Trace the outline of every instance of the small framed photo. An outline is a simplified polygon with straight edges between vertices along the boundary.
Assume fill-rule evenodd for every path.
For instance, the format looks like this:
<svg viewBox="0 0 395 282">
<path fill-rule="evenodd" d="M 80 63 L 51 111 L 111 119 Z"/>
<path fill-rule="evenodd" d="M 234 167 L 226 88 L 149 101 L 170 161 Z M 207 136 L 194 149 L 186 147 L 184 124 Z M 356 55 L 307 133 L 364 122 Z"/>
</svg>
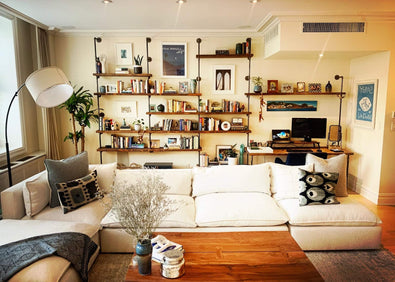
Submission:
<svg viewBox="0 0 395 282">
<path fill-rule="evenodd" d="M 300 92 L 305 92 L 305 82 L 297 82 L 297 92 L 302 93 Z"/>
<path fill-rule="evenodd" d="M 178 137 L 168 137 L 167 145 L 169 149 L 176 149 L 180 148 L 180 144 L 179 139 Z"/>
<path fill-rule="evenodd" d="M 154 104 L 150 104 L 149 112 L 156 112 L 156 105 Z"/>
<path fill-rule="evenodd" d="M 321 93 L 321 83 L 309 83 L 308 86 L 308 92 L 313 93 Z"/>
<path fill-rule="evenodd" d="M 160 140 L 158 139 L 151 139 L 151 148 L 160 148 Z"/>
<path fill-rule="evenodd" d="M 278 93 L 278 80 L 268 80 L 267 94 L 268 93 Z"/>
<path fill-rule="evenodd" d="M 116 65 L 133 65 L 133 59 L 132 48 L 132 44 L 130 43 L 117 43 L 115 44 L 116 52 Z"/>
<path fill-rule="evenodd" d="M 281 92 L 284 93 L 293 93 L 293 84 L 291 83 L 282 83 L 281 88 Z"/>
<path fill-rule="evenodd" d="M 213 74 L 214 88 L 213 93 L 216 94 L 234 94 L 235 86 L 235 66 L 233 65 L 217 65 L 213 66 Z"/>
<path fill-rule="evenodd" d="M 188 91 L 188 82 L 179 82 L 179 93 L 184 94 L 190 93 Z"/>
<path fill-rule="evenodd" d="M 187 59 L 186 55 L 187 49 L 187 43 L 162 43 L 162 61 L 161 59 L 162 67 L 162 77 L 186 77 L 187 63 Z"/>
<path fill-rule="evenodd" d="M 378 79 L 372 79 L 370 80 L 359 80 L 355 82 L 354 86 L 354 90 L 356 94 L 354 110 L 354 124 L 358 126 L 367 128 L 374 129 L 375 125 L 376 106 L 377 100 L 377 91 Z"/>
<path fill-rule="evenodd" d="M 220 164 L 227 164 L 228 160 L 227 159 L 227 154 L 226 154 L 228 150 L 231 150 L 232 146 L 230 145 L 216 145 L 216 156 Z"/>
<path fill-rule="evenodd" d="M 109 93 L 117 93 L 117 85 L 115 84 L 109 84 L 107 85 L 106 86 L 106 92 Z"/>
</svg>

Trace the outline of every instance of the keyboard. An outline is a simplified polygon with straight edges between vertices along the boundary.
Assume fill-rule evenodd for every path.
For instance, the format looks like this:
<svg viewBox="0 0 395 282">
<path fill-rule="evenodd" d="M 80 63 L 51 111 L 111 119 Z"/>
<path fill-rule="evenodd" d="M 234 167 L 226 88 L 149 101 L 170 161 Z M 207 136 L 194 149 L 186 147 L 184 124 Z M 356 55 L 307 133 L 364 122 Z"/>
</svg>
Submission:
<svg viewBox="0 0 395 282">
<path fill-rule="evenodd" d="M 301 153 L 306 152 L 313 152 L 313 150 L 309 149 L 303 149 L 300 148 L 296 149 L 287 149 L 287 152 L 303 152 Z"/>
</svg>

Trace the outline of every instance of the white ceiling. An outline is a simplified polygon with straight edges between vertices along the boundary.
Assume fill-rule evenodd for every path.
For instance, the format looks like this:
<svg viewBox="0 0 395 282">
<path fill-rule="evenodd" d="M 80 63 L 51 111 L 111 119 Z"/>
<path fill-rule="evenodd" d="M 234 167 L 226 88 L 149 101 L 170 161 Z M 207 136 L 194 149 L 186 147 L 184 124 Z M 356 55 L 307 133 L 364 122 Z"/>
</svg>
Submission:
<svg viewBox="0 0 395 282">
<path fill-rule="evenodd" d="M 395 0 L 262 0 L 254 5 L 248 0 L 189 0 L 184 4 L 177 4 L 175 0 L 113 0 L 113 4 L 103 4 L 101 0 L 0 0 L 0 7 L 5 5 L 50 28 L 55 28 L 64 32 L 120 32 L 129 31 L 152 32 L 191 32 L 196 31 L 219 32 L 259 32 L 272 16 L 337 16 L 342 18 L 355 16 L 362 17 L 366 16 L 380 18 L 395 19 Z"/>
</svg>

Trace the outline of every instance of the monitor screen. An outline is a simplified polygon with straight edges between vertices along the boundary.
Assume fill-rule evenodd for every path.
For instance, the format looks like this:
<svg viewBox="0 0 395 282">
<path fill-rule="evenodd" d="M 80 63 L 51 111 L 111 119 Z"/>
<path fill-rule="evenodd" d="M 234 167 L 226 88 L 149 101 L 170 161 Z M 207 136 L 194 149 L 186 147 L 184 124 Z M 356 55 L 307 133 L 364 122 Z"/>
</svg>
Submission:
<svg viewBox="0 0 395 282">
<path fill-rule="evenodd" d="M 303 138 L 307 141 L 312 139 L 310 138 L 326 138 L 326 131 L 327 119 L 325 118 L 292 118 L 292 126 L 291 133 L 292 137 L 297 138 Z"/>
</svg>

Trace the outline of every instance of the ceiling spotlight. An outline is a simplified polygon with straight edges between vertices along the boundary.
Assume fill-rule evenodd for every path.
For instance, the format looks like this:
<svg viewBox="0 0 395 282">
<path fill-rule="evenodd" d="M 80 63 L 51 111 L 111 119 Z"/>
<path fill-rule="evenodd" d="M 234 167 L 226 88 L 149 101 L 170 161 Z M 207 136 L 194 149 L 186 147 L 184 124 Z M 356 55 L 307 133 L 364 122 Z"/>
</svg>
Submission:
<svg viewBox="0 0 395 282">
<path fill-rule="evenodd" d="M 323 57 L 324 55 L 325 54 L 321 53 L 320 52 L 319 57 Z"/>
<path fill-rule="evenodd" d="M 103 0 L 102 3 L 107 4 L 114 2 L 111 0 Z"/>
<path fill-rule="evenodd" d="M 254 4 L 260 2 L 260 0 L 249 0 L 250 2 L 250 3 Z"/>
<path fill-rule="evenodd" d="M 177 0 L 176 3 L 181 4 L 186 3 L 186 0 Z"/>
</svg>

